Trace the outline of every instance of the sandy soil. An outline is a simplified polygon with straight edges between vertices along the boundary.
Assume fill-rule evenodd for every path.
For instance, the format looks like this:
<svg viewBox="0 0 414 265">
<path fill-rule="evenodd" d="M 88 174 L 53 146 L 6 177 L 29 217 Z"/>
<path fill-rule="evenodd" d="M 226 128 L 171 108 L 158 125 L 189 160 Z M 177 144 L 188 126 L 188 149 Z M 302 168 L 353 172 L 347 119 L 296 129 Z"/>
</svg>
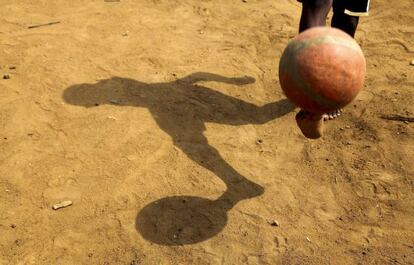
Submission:
<svg viewBox="0 0 414 265">
<path fill-rule="evenodd" d="M 325 137 L 316 141 L 307 140 L 300 133 L 294 122 L 295 110 L 283 96 L 277 79 L 278 61 L 287 41 L 296 34 L 300 8 L 296 0 L 276 1 L 151 0 L 110 3 L 99 0 L 12 1 L 0 0 L 0 75 L 10 74 L 10 79 L 0 79 L 0 264 L 414 264 L 414 124 L 382 119 L 383 115 L 414 116 L 414 66 L 408 65 L 414 58 L 414 0 L 373 0 L 371 16 L 363 19 L 356 38 L 364 50 L 368 65 L 368 77 L 363 91 L 341 118 L 328 124 Z M 73 206 L 56 211 L 51 210 L 52 205 L 64 200 L 73 200 Z M 31 29 L 27 27 L 56 21 L 61 23 Z M 280 226 L 271 226 L 272 220 L 277 220 Z"/>
</svg>

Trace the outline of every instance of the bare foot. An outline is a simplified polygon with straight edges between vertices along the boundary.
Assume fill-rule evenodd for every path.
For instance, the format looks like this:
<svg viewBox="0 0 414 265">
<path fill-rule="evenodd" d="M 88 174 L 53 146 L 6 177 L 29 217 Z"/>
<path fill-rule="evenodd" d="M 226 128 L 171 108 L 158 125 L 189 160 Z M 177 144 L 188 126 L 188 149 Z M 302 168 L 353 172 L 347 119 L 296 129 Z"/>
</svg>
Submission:
<svg viewBox="0 0 414 265">
<path fill-rule="evenodd" d="M 311 113 L 303 110 L 301 110 L 296 116 L 296 121 L 298 126 L 302 132 L 305 137 L 312 139 L 316 139 L 321 137 L 323 133 L 323 116 L 324 115 Z"/>
<path fill-rule="evenodd" d="M 323 119 L 324 121 L 331 120 L 332 120 L 340 116 L 341 116 L 342 112 L 342 109 L 340 109 L 335 111 L 334 111 L 323 115 Z"/>
</svg>

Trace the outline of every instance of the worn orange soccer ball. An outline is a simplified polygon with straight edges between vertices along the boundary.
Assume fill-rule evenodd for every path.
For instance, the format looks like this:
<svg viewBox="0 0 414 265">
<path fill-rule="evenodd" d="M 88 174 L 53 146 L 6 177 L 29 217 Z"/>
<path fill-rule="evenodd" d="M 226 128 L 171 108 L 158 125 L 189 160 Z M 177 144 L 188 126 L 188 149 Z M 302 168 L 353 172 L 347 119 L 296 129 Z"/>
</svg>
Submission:
<svg viewBox="0 0 414 265">
<path fill-rule="evenodd" d="M 286 96 L 295 104 L 299 107 L 307 111 L 320 114 L 330 112 L 342 108 L 351 102 L 357 95 L 363 86 L 366 70 L 366 62 L 361 48 L 353 38 L 344 32 L 338 29 L 327 27 L 316 27 L 305 31 L 300 34 L 291 41 L 286 48 L 280 60 L 279 69 L 279 78 L 281 86 Z"/>
</svg>

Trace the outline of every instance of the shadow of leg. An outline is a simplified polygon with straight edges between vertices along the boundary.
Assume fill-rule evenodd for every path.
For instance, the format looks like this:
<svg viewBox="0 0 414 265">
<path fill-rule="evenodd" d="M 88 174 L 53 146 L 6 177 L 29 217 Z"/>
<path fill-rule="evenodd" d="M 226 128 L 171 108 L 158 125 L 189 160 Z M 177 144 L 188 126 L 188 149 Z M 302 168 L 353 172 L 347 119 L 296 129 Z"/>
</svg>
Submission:
<svg viewBox="0 0 414 265">
<path fill-rule="evenodd" d="M 207 140 L 202 133 L 200 133 L 195 143 L 193 138 L 192 142 L 184 141 L 175 142 L 176 145 L 191 159 L 203 167 L 214 173 L 217 176 L 226 184 L 228 194 L 227 198 L 232 199 L 231 204 L 234 205 L 241 200 L 260 196 L 264 191 L 263 187 L 247 179 L 238 172 L 224 160 L 216 149 L 208 144 Z"/>
<path fill-rule="evenodd" d="M 211 171 L 221 178 L 227 186 L 227 190 L 219 199 L 214 201 L 202 198 L 189 196 L 184 196 L 166 197 L 151 203 L 144 207 L 139 213 L 136 220 L 136 228 L 145 239 L 158 244 L 167 245 L 179 245 L 192 244 L 206 240 L 218 234 L 225 226 L 227 222 L 227 213 L 235 204 L 241 200 L 258 196 L 262 194 L 264 190 L 262 187 L 248 180 L 231 167 L 220 155 L 216 149 L 208 145 L 206 138 L 200 133 L 196 143 L 191 139 L 193 141 L 180 141 L 176 143 L 186 154 L 190 158 L 205 168 Z"/>
</svg>

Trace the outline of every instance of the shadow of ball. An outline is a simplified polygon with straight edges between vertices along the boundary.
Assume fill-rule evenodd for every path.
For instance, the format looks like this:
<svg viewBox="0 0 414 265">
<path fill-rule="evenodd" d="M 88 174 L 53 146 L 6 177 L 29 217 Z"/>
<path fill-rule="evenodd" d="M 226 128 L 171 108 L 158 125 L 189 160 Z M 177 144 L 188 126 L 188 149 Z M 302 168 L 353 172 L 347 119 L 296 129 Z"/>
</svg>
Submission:
<svg viewBox="0 0 414 265">
<path fill-rule="evenodd" d="M 225 226 L 227 222 L 227 213 L 228 207 L 220 201 L 213 201 L 205 198 L 186 196 L 176 196 L 172 197 L 167 197 L 153 202 L 144 207 L 138 214 L 136 220 L 136 228 L 145 239 L 154 243 L 164 245 L 184 245 L 197 243 L 208 239 L 218 234 Z"/>
</svg>

